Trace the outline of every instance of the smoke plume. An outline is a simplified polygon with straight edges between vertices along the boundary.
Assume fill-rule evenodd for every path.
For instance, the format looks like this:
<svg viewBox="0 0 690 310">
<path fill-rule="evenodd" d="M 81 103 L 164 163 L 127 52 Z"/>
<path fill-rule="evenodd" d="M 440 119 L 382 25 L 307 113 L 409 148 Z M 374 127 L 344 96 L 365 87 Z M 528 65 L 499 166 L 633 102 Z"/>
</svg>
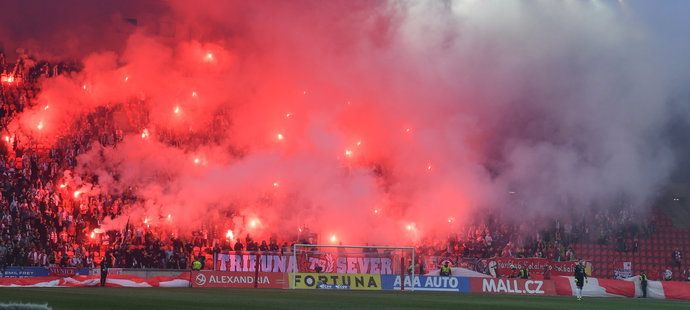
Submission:
<svg viewBox="0 0 690 310">
<path fill-rule="evenodd" d="M 77 57 L 83 65 L 81 72 L 45 81 L 34 107 L 24 112 L 10 128 L 44 144 L 53 145 L 61 135 L 93 126 L 123 128 L 123 141 L 113 148 L 93 140 L 91 149 L 80 156 L 70 185 L 83 190 L 83 194 L 134 192 L 140 200 L 120 218 L 104 223 L 104 227 L 121 227 L 129 220 L 164 226 L 185 233 L 202 226 L 219 233 L 231 229 L 238 235 L 296 234 L 301 226 L 344 243 L 411 243 L 429 235 L 442 235 L 472 221 L 477 214 L 493 212 L 526 220 L 543 215 L 560 216 L 623 204 L 645 211 L 678 165 L 674 149 L 665 135 L 673 110 L 668 102 L 677 94 L 679 83 L 665 51 L 657 42 L 655 31 L 633 4 L 609 1 L 195 1 L 173 0 L 166 2 L 125 2 L 113 10 L 82 4 L 31 26 L 36 32 L 3 27 L 11 44 L 25 44 L 30 52 L 47 57 Z M 107 109 L 113 124 L 87 124 L 84 115 Z M 71 16 L 99 16 L 98 28 Z"/>
</svg>

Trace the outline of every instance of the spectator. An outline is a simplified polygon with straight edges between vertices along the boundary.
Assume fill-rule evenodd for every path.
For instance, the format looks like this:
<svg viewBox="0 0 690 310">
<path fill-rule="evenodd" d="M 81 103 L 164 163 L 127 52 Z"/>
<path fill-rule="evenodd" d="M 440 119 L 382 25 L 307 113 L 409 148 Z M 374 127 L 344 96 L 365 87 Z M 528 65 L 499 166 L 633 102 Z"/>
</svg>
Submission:
<svg viewBox="0 0 690 310">
<path fill-rule="evenodd" d="M 673 273 L 670 267 L 669 268 L 668 266 L 663 275 L 663 280 L 666 281 L 671 281 L 673 278 Z"/>
<path fill-rule="evenodd" d="M 238 253 L 243 251 L 244 249 L 244 245 L 239 241 L 241 240 L 237 239 L 233 249 L 234 249 L 234 251 L 238 252 Z"/>
<path fill-rule="evenodd" d="M 681 251 L 677 248 L 673 251 L 672 255 L 673 263 L 674 263 L 674 267 L 679 268 L 681 267 L 682 263 L 682 255 Z"/>
</svg>

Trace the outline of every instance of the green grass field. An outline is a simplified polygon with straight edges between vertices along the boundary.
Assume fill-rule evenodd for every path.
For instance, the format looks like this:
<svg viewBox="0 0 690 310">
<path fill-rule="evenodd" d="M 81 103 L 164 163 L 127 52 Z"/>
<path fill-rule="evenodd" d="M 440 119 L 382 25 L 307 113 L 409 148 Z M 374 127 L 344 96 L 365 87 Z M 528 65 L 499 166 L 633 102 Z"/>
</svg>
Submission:
<svg viewBox="0 0 690 310">
<path fill-rule="evenodd" d="M 579 302 L 574 298 L 495 295 L 471 295 L 452 293 L 414 292 L 317 291 L 305 290 L 270 290 L 224 289 L 152 288 L 97 288 L 0 288 L 0 302 L 46 303 L 54 309 L 226 309 L 425 309 L 589 309 L 690 309 L 690 302 L 612 298 L 588 298 Z"/>
</svg>

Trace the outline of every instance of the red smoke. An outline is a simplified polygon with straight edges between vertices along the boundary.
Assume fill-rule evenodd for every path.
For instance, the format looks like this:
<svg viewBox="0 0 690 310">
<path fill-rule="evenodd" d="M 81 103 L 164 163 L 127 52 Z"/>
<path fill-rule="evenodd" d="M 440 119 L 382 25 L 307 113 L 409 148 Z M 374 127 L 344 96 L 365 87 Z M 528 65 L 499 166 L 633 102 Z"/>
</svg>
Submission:
<svg viewBox="0 0 690 310">
<path fill-rule="evenodd" d="M 507 12 L 490 4 L 458 4 L 445 8 L 442 4 L 334 1 L 245 2 L 205 1 L 170 1 L 170 13 L 152 17 L 127 36 L 125 44 L 111 49 L 96 49 L 82 60 L 83 70 L 76 74 L 46 80 L 34 105 L 9 127 L 11 132 L 41 144 L 52 145 L 63 135 L 77 135 L 88 126 L 107 126 L 85 123 L 85 115 L 104 108 L 112 112 L 112 127 L 121 129 L 124 139 L 115 147 L 103 147 L 95 140 L 90 151 L 79 157 L 78 167 L 63 180 L 76 199 L 101 192 L 119 193 L 131 187 L 142 201 L 102 228 L 122 228 L 128 219 L 182 233 L 204 226 L 219 238 L 249 234 L 262 238 L 274 233 L 293 237 L 303 225 L 321 234 L 321 242 L 410 244 L 426 236 L 442 235 L 467 223 L 474 212 L 497 207 L 512 211 L 507 192 L 521 185 L 534 201 L 524 214 L 553 210 L 552 203 L 565 195 L 599 199 L 609 194 L 589 187 L 546 189 L 533 174 L 557 169 L 547 164 L 578 157 L 558 135 L 573 134 L 572 144 L 581 143 L 580 133 L 570 132 L 569 123 L 583 124 L 590 114 L 568 107 L 576 102 L 609 98 L 585 98 L 592 85 L 565 85 L 553 77 L 565 70 L 561 64 L 571 59 L 571 43 L 602 30 L 584 27 L 558 38 L 544 38 L 545 49 L 518 45 L 518 41 L 536 42 L 528 29 L 549 25 L 551 21 L 532 20 L 530 13 Z M 592 59 L 613 57 L 633 39 L 622 36 L 612 42 L 586 41 L 604 51 L 581 55 L 585 63 L 573 65 L 587 78 L 605 78 L 612 92 L 621 93 L 628 85 L 600 76 Z M 579 23 L 578 15 L 597 20 L 615 37 L 622 28 L 609 18 L 579 7 L 575 13 L 564 13 L 564 25 Z M 580 161 L 553 173 L 547 180 L 568 178 L 584 184 L 599 178 L 596 174 L 578 177 Z M 611 169 L 593 164 L 590 171 L 600 169 L 608 174 L 630 168 L 649 158 L 635 158 Z M 518 164 L 546 153 L 545 168 Z M 638 185 L 607 184 L 608 188 L 637 192 Z M 78 176 L 98 175 L 99 184 L 89 184 Z M 583 147 L 599 148 L 598 138 Z M 613 71 L 627 71 L 627 60 Z M 495 25 L 480 17 L 495 18 Z"/>
</svg>

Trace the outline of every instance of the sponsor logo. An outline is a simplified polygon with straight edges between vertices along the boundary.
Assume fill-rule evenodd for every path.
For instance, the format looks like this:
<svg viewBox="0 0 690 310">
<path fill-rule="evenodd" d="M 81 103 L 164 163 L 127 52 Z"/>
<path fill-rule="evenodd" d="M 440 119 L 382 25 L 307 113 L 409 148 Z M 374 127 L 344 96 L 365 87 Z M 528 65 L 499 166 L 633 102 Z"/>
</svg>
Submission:
<svg viewBox="0 0 690 310">
<path fill-rule="evenodd" d="M 401 285 L 402 283 L 406 289 L 412 289 L 422 291 L 441 291 L 464 292 L 469 292 L 469 282 L 467 278 L 457 277 L 433 276 L 415 276 L 413 282 L 410 276 L 405 276 L 403 283 L 400 276 L 385 275 L 387 276 L 382 276 L 383 285 L 383 289 L 390 290 L 401 290 Z"/>
<path fill-rule="evenodd" d="M 285 283 L 284 282 L 282 273 L 260 273 L 257 278 L 254 273 L 248 272 L 229 272 L 207 271 L 199 271 L 197 272 L 193 272 L 193 277 L 194 279 L 193 286 L 198 287 L 219 287 L 242 288 L 254 288 L 256 282 L 258 288 L 283 288 Z"/>
<path fill-rule="evenodd" d="M 544 295 L 555 295 L 555 289 L 552 281 L 536 280 L 511 279 L 479 278 L 471 278 L 472 287 L 474 292 L 489 293 L 512 294 Z"/>
<path fill-rule="evenodd" d="M 335 285 L 321 284 L 316 286 L 319 289 L 323 289 L 340 290 L 348 290 L 351 288 L 347 285 Z"/>
<path fill-rule="evenodd" d="M 204 274 L 200 273 L 195 277 L 196 284 L 199 286 L 203 286 L 206 282 L 206 278 Z"/>
<path fill-rule="evenodd" d="M 72 276 L 78 274 L 79 274 L 79 270 L 77 268 L 71 267 L 48 267 L 50 275 L 59 276 Z"/>
<path fill-rule="evenodd" d="M 41 267 L 7 267 L 0 270 L 0 278 L 22 278 L 43 276 L 47 276 L 51 275 L 56 276 L 72 276 L 76 274 L 79 275 L 89 275 L 89 269 L 85 268 L 79 269 L 71 267 L 67 267 L 63 268 L 59 267 L 53 267 L 49 268 Z"/>
<path fill-rule="evenodd" d="M 290 273 L 290 284 L 291 288 L 304 289 L 314 289 L 324 285 L 342 288 L 346 287 L 352 290 L 381 290 L 381 275 L 363 274 L 346 274 L 324 273 Z"/>
</svg>

